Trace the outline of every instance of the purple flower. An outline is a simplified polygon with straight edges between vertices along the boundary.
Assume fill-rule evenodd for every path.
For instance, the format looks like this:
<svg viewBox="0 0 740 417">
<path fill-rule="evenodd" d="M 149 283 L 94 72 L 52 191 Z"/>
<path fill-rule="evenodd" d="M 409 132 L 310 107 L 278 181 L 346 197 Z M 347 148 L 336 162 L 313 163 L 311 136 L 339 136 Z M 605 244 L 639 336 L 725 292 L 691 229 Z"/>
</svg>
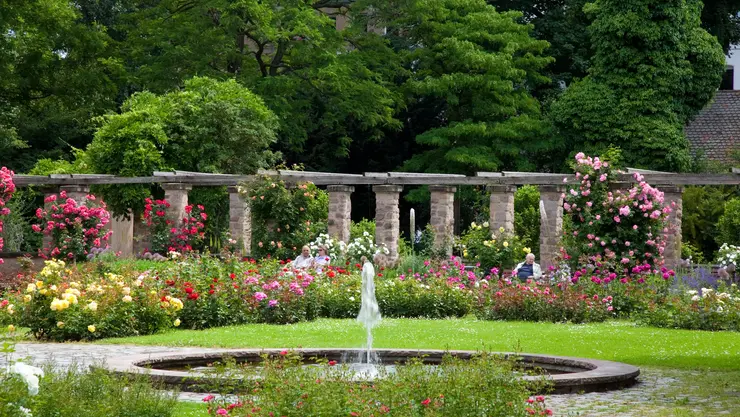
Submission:
<svg viewBox="0 0 740 417">
<path fill-rule="evenodd" d="M 273 300 L 269 300 L 268 305 L 270 307 L 274 307 L 278 305 L 279 304 L 277 300 L 271 299 Z"/>
<path fill-rule="evenodd" d="M 261 292 L 257 292 L 254 294 L 254 298 L 258 301 L 261 301 L 267 298 L 267 296 L 265 293 Z"/>
</svg>

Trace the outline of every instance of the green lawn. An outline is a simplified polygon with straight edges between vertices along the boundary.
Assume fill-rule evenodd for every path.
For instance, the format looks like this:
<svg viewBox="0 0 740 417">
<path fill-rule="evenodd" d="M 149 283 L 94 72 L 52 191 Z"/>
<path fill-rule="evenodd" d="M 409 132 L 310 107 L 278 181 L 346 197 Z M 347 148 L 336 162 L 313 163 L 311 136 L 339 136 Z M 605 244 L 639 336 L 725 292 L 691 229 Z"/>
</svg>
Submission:
<svg viewBox="0 0 740 417">
<path fill-rule="evenodd" d="M 519 350 L 523 352 L 572 356 L 613 360 L 640 366 L 654 366 L 687 369 L 740 370 L 740 333 L 693 331 L 639 327 L 629 322 L 621 321 L 581 325 L 521 322 L 491 322 L 465 318 L 442 320 L 386 319 L 374 332 L 374 346 L 379 348 L 482 349 L 497 351 Z M 257 347 L 285 348 L 298 347 L 362 347 L 365 338 L 363 328 L 355 320 L 321 320 L 293 325 L 246 325 L 197 331 L 179 330 L 151 336 L 105 339 L 98 343 L 238 348 Z"/>
</svg>

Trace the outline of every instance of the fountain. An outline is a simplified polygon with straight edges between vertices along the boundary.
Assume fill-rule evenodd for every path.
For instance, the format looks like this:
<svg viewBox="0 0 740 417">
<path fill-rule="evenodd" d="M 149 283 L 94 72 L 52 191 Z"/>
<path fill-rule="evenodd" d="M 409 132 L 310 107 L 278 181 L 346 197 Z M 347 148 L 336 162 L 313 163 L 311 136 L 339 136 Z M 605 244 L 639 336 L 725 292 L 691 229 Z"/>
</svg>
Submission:
<svg viewBox="0 0 740 417">
<path fill-rule="evenodd" d="M 372 329 L 381 321 L 381 316 L 375 293 L 375 286 L 374 282 L 375 272 L 373 265 L 363 255 L 362 259 L 363 267 L 362 272 L 361 307 L 358 315 L 357 320 L 363 324 L 366 330 L 367 339 L 365 348 L 366 350 L 365 363 L 372 364 L 373 362 L 371 355 L 372 351 Z"/>
<path fill-rule="evenodd" d="M 462 359 L 469 359 L 479 353 L 472 351 L 373 349 L 372 329 L 381 321 L 380 310 L 376 299 L 374 282 L 375 272 L 373 264 L 363 257 L 361 305 L 357 320 L 362 323 L 366 331 L 366 345 L 361 349 L 314 349 L 302 348 L 293 350 L 304 358 L 304 366 L 312 366 L 318 359 L 344 364 L 353 372 L 357 381 L 368 381 L 394 371 L 395 367 L 402 365 L 413 359 L 421 360 L 423 364 L 433 367 L 441 363 L 445 354 Z M 232 358 L 237 364 L 255 365 L 253 375 L 225 377 L 259 379 L 259 365 L 264 360 L 263 355 L 274 357 L 285 354 L 283 349 L 254 349 L 220 350 L 204 349 L 183 354 L 166 353 L 129 356 L 109 360 L 106 366 L 113 373 L 125 375 L 136 374 L 147 375 L 152 381 L 169 385 L 188 391 L 199 392 L 206 386 L 220 383 L 209 368 L 212 364 Z M 617 362 L 557 356 L 510 353 L 499 353 L 504 357 L 514 359 L 521 370 L 521 378 L 534 382 L 541 379 L 543 375 L 532 375 L 525 371 L 534 369 L 545 375 L 551 384 L 551 393 L 568 393 L 602 391 L 627 387 L 635 383 L 640 372 L 637 367 Z"/>
</svg>

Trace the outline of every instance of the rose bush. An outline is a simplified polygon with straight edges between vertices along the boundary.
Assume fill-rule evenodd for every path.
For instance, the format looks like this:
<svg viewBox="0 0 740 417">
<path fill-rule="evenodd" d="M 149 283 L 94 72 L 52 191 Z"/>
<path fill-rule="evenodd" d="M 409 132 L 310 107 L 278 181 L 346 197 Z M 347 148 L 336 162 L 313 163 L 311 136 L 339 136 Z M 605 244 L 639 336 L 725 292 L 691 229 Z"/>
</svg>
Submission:
<svg viewBox="0 0 740 417">
<path fill-rule="evenodd" d="M 321 233 L 327 231 L 328 201 L 328 193 L 317 188 L 313 183 L 303 183 L 289 189 L 282 180 L 274 180 L 269 177 L 264 177 L 239 187 L 240 194 L 250 202 L 252 217 L 252 255 L 261 258 L 269 256 L 273 258 L 282 259 L 292 258 L 300 252 L 301 248 Z"/>
<path fill-rule="evenodd" d="M 563 194 L 563 206 L 569 227 L 566 231 L 564 242 L 566 254 L 565 260 L 572 259 L 571 266 L 574 270 L 586 265 L 594 267 L 588 272 L 601 280 L 610 280 L 657 270 L 661 266 L 668 230 L 666 220 L 672 208 L 665 205 L 663 193 L 646 182 L 638 172 L 633 175 L 635 182 L 626 190 L 614 189 L 616 172 L 608 162 L 578 153 L 574 167 L 577 183 Z"/>
<path fill-rule="evenodd" d="M 171 220 L 170 204 L 166 199 L 156 200 L 147 197 L 142 220 L 149 230 L 151 247 L 148 252 L 164 255 L 170 252 L 186 253 L 194 251 L 200 251 L 204 249 L 205 228 L 208 216 L 203 205 L 186 205 L 185 210 L 185 216 L 177 221 Z"/>
<path fill-rule="evenodd" d="M 740 331 L 740 291 L 735 283 L 728 286 L 722 285 L 716 290 L 711 288 L 702 288 L 698 290 L 684 290 L 671 294 L 658 302 L 650 303 L 647 308 L 635 315 L 636 320 L 641 324 L 660 327 L 715 331 L 720 330 L 727 330 Z"/>
<path fill-rule="evenodd" d="M 10 214 L 10 210 L 6 206 L 16 189 L 15 185 L 13 181 L 14 172 L 3 166 L 0 170 L 0 234 L 3 230 L 3 226 L 2 217 Z M 0 251 L 2 251 L 4 244 L 3 238 L 0 236 Z M 2 258 L 0 258 L 0 265 L 4 262 Z"/>
<path fill-rule="evenodd" d="M 41 221 L 41 225 L 33 225 L 33 230 L 51 237 L 50 246 L 39 249 L 39 255 L 45 258 L 61 258 L 74 261 L 85 261 L 93 248 L 107 248 L 112 231 L 104 231 L 105 226 L 110 222 L 110 215 L 106 208 L 105 203 L 97 199 L 94 195 L 88 194 L 85 198 L 85 202 L 80 204 L 73 199 L 67 197 L 67 192 L 63 191 L 58 194 L 52 194 L 44 199 L 49 208 L 37 208 L 36 217 Z"/>
</svg>

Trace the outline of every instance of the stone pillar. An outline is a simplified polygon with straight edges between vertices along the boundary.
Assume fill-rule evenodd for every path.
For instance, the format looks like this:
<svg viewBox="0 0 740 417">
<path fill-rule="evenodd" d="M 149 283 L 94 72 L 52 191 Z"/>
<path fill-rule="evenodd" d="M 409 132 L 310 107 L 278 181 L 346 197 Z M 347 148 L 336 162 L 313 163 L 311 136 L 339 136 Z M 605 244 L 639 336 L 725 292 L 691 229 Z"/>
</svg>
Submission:
<svg viewBox="0 0 740 417">
<path fill-rule="evenodd" d="M 229 198 L 229 230 L 232 238 L 238 242 L 241 241 L 241 245 L 240 249 L 243 256 L 249 255 L 251 251 L 252 228 L 251 223 L 251 207 L 248 200 L 242 197 L 238 191 L 238 187 L 228 186 Z"/>
<path fill-rule="evenodd" d="M 562 195 L 564 188 L 560 186 L 540 186 L 540 209 L 541 213 L 540 244 L 540 264 L 544 272 L 547 268 L 553 264 L 553 260 L 559 253 L 563 222 L 563 199 Z"/>
<path fill-rule="evenodd" d="M 175 226 L 179 226 L 186 215 L 185 208 L 188 204 L 188 191 L 192 189 L 192 185 L 179 183 L 163 183 L 161 186 L 165 192 L 165 198 L 170 204 L 169 212 L 167 213 L 169 218 L 173 221 Z"/>
<path fill-rule="evenodd" d="M 78 205 L 86 205 L 87 200 L 86 197 L 90 192 L 90 187 L 86 185 L 67 185 L 59 187 L 59 192 L 66 192 L 67 198 L 70 198 L 76 201 Z"/>
<path fill-rule="evenodd" d="M 429 188 L 431 195 L 431 212 L 430 221 L 435 233 L 434 245 L 435 251 L 440 251 L 444 250 L 444 253 L 449 256 L 452 254 L 452 250 L 454 234 L 454 223 L 455 219 L 454 212 L 454 195 L 456 191 L 456 187 L 450 186 L 430 185 Z"/>
<path fill-rule="evenodd" d="M 682 230 L 682 199 L 683 187 L 677 186 L 657 186 L 657 188 L 664 193 L 664 204 L 672 209 L 671 213 L 668 216 L 668 220 L 666 238 L 666 244 L 663 256 L 665 262 L 665 266 L 669 268 L 674 268 L 680 265 L 681 259 Z"/>
<path fill-rule="evenodd" d="M 151 250 L 151 242 L 149 230 L 140 214 L 139 216 L 132 215 L 132 224 L 133 244 L 132 248 L 134 257 L 140 257 Z"/>
<path fill-rule="evenodd" d="M 341 241 L 348 243 L 350 239 L 351 219 L 351 194 L 354 190 L 353 186 L 333 185 L 329 185 L 327 189 L 329 196 L 328 223 L 328 234 L 336 238 Z"/>
<path fill-rule="evenodd" d="M 497 233 L 502 226 L 506 232 L 514 233 L 514 221 L 515 215 L 514 202 L 515 194 L 517 187 L 508 185 L 491 185 L 487 187 L 491 191 L 490 198 L 490 220 L 489 222 L 491 231 Z"/>
<path fill-rule="evenodd" d="M 375 241 L 377 245 L 384 244 L 389 250 L 389 254 L 387 258 L 390 263 L 394 263 L 398 258 L 398 241 L 400 233 L 400 223 L 399 196 L 404 187 L 396 185 L 376 185 L 372 187 L 376 195 L 376 226 Z"/>
<path fill-rule="evenodd" d="M 134 220 L 133 215 L 130 210 L 128 219 L 124 216 L 119 217 L 111 215 L 110 223 L 108 228 L 113 232 L 109 240 L 110 250 L 115 253 L 120 254 L 121 257 L 130 257 L 134 255 L 134 243 L 133 239 L 134 225 Z"/>
</svg>

